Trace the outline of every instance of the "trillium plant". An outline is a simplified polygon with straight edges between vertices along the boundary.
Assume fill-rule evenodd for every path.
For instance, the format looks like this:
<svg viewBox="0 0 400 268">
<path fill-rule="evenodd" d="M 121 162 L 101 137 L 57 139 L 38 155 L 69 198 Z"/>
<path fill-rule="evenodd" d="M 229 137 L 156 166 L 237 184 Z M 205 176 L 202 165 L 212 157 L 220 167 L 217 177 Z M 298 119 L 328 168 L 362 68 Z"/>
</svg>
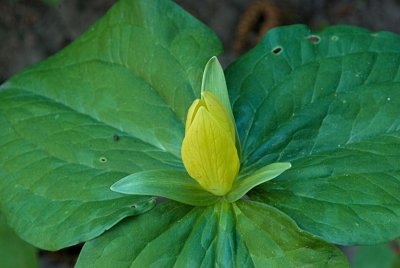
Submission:
<svg viewBox="0 0 400 268">
<path fill-rule="evenodd" d="M 174 171 L 168 170 L 153 170 L 140 172 L 132 174 L 115 183 L 110 189 L 120 193 L 128 194 L 158 196 L 164 197 L 193 206 L 206 206 L 214 204 L 219 201 L 231 203 L 240 199 L 250 190 L 256 186 L 274 178 L 279 175 L 290 167 L 290 163 L 278 163 L 270 164 L 257 170 L 249 176 L 237 179 L 240 165 L 237 145 L 240 149 L 240 142 L 236 143 L 237 132 L 226 85 L 223 70 L 217 59 L 213 56 L 206 66 L 202 81 L 201 92 L 201 99 L 196 99 L 190 107 L 185 124 L 185 135 L 183 139 L 181 150 L 181 157 L 186 170 Z"/>
<path fill-rule="evenodd" d="M 17 74 L 0 87 L 0 207 L 2 215 L 20 238 L 42 249 L 55 250 L 85 242 L 76 267 L 347 267 L 347 260 L 336 245 L 378 244 L 400 237 L 400 36 L 386 32 L 373 33 L 357 27 L 333 26 L 315 34 L 304 25 L 279 27 L 268 32 L 260 44 L 223 70 L 217 58 L 221 51 L 221 43 L 213 32 L 174 3 L 167 0 L 119 0 L 109 12 L 77 40 L 50 58 Z"/>
</svg>

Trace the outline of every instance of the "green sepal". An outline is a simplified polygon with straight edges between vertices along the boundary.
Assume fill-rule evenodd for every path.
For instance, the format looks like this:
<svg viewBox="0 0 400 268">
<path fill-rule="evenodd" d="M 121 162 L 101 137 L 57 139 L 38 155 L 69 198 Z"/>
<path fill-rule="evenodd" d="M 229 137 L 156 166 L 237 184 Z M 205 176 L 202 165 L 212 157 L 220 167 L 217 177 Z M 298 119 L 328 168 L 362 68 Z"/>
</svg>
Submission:
<svg viewBox="0 0 400 268">
<path fill-rule="evenodd" d="M 203 75 L 201 88 L 201 92 L 207 91 L 211 92 L 218 97 L 224 106 L 232 117 L 233 119 L 233 115 L 229 98 L 226 82 L 223 69 L 217 58 L 218 57 L 213 56 L 207 63 L 205 67 Z"/>
<path fill-rule="evenodd" d="M 287 162 L 283 162 L 281 163 L 275 163 L 271 164 L 259 169 L 249 176 L 245 178 L 239 180 L 234 184 L 232 189 L 225 198 L 229 202 L 234 202 L 238 200 L 243 197 L 246 193 L 255 187 L 263 183 L 273 179 L 281 174 L 285 171 L 291 168 L 291 164 Z"/>
<path fill-rule="evenodd" d="M 218 57 L 213 56 L 207 63 L 204 70 L 203 75 L 201 87 L 201 92 L 208 91 L 212 93 L 217 96 L 223 105 L 226 109 L 232 122 L 236 122 L 232 111 L 232 107 L 230 102 L 228 90 L 223 69 L 220 63 L 217 58 Z M 236 146 L 240 156 L 240 141 L 236 124 L 234 124 L 235 128 Z"/>
<path fill-rule="evenodd" d="M 156 170 L 151 171 L 147 171 L 135 173 L 127 176 L 123 178 L 111 186 L 112 191 L 125 194 L 158 196 L 163 197 L 189 205 L 198 206 L 209 206 L 221 198 L 206 191 L 193 179 L 184 171 Z"/>
</svg>

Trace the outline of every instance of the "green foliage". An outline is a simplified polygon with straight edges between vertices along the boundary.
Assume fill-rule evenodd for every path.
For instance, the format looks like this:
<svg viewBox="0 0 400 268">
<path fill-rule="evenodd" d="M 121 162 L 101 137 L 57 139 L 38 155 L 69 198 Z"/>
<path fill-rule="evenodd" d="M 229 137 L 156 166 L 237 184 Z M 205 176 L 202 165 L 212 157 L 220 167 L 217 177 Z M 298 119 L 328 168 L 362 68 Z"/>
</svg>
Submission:
<svg viewBox="0 0 400 268">
<path fill-rule="evenodd" d="M 243 172 L 247 173 L 270 162 L 290 162 L 293 167 L 278 178 L 250 193 L 250 198 L 273 205 L 289 215 L 304 229 L 331 242 L 344 245 L 380 243 L 400 236 L 400 118 L 399 114 L 400 98 L 400 36 L 389 33 L 371 33 L 360 28 L 339 26 L 329 28 L 318 34 L 319 42 L 315 42 L 308 28 L 298 25 L 278 28 L 269 32 L 262 43 L 228 68 L 226 75 L 242 145 Z"/>
<path fill-rule="evenodd" d="M 192 207 L 170 202 L 160 204 L 150 212 L 133 219 L 126 220 L 102 236 L 85 244 L 78 261 L 77 267 L 189 267 L 329 267 L 347 267 L 346 259 L 338 249 L 299 229 L 291 219 L 277 209 L 260 203 L 249 201 L 241 201 L 234 203 L 219 202 L 213 206 L 203 207 Z M 121 250 L 126 248 L 130 250 Z"/>
<path fill-rule="evenodd" d="M 379 244 L 381 245 L 367 246 L 363 246 L 358 248 L 353 261 L 352 268 L 395 268 L 400 266 L 395 266 L 396 256 L 389 244 Z"/>
<path fill-rule="evenodd" d="M 113 226 L 123 218 L 147 211 L 155 205 L 152 198 L 141 196 L 135 197 L 110 192 L 110 186 L 119 179 L 129 174 L 154 168 L 176 170 L 182 170 L 183 166 L 180 160 L 180 146 L 183 136 L 183 126 L 187 110 L 200 88 L 202 71 L 209 58 L 220 52 L 220 43 L 211 31 L 170 1 L 128 1 L 118 1 L 107 15 L 71 45 L 51 58 L 22 72 L 0 87 L 0 164 L 0 205 L 10 223 L 20 236 L 39 247 L 54 250 L 94 238 Z M 158 14 L 170 14 L 165 17 Z"/>
<path fill-rule="evenodd" d="M 4 218 L 0 215 L 0 267 L 5 268 L 34 268 L 38 266 L 37 259 L 36 250 L 32 246 L 25 242 L 20 239 L 6 223 Z"/>
<path fill-rule="evenodd" d="M 203 69 L 209 59 L 221 51 L 221 46 L 215 34 L 172 2 L 165 0 L 119 0 L 108 13 L 75 42 L 51 58 L 18 74 L 0 87 L 0 208 L 17 234 L 38 247 L 54 250 L 88 240 L 79 259 L 78 267 L 122 267 L 154 265 L 164 267 L 183 264 L 258 267 L 344 267 L 347 262 L 339 251 L 327 241 L 344 245 L 380 243 L 400 236 L 400 70 L 400 36 L 388 33 L 372 33 L 356 27 L 332 27 L 313 35 L 308 28 L 299 25 L 277 28 L 269 32 L 259 45 L 228 67 L 225 74 L 241 147 L 241 167 L 239 178 L 253 178 L 250 186 L 243 181 L 243 188 L 229 201 L 234 201 L 255 185 L 261 184 L 246 194 L 248 199 L 230 203 L 217 201 L 214 197 L 197 207 L 169 201 L 156 206 L 152 194 L 169 197 L 196 185 L 186 177 L 180 154 L 186 112 L 192 101 L 200 96 Z M 122 177 L 135 178 L 135 189 L 125 191 L 142 195 L 127 195 L 111 191 L 110 187 Z M 290 162 L 293 167 L 286 166 L 272 172 L 263 168 L 275 162 Z M 193 198 L 183 191 L 178 201 L 189 204 Z M 169 176 L 177 188 L 168 187 Z"/>
</svg>

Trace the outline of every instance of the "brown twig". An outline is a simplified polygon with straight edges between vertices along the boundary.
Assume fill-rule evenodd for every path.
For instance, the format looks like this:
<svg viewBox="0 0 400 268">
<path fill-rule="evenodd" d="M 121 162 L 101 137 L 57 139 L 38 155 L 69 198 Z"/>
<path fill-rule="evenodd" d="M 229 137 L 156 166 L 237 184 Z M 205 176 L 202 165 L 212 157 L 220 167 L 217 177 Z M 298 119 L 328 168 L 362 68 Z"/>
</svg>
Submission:
<svg viewBox="0 0 400 268">
<path fill-rule="evenodd" d="M 260 41 L 268 30 L 272 28 L 281 24 L 281 13 L 280 9 L 271 3 L 267 1 L 257 1 L 250 5 L 241 16 L 239 23 L 235 42 L 234 47 L 235 51 L 239 53 L 246 49 L 255 45 Z"/>
</svg>

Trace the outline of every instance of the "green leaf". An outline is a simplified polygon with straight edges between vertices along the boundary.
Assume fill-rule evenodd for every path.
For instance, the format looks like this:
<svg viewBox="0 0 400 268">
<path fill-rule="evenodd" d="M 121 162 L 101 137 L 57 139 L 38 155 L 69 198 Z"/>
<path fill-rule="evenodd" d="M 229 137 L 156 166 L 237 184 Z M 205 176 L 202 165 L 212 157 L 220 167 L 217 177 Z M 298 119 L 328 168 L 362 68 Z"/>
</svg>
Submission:
<svg viewBox="0 0 400 268">
<path fill-rule="evenodd" d="M 272 29 L 258 46 L 229 67 L 225 73 L 242 146 L 242 174 L 248 174 L 267 164 L 275 162 L 291 162 L 292 168 L 273 181 L 266 183 L 250 192 L 250 197 L 277 207 L 294 219 L 300 227 L 331 242 L 347 245 L 379 243 L 400 236 L 400 71 L 400 36 L 386 32 L 372 33 L 360 28 L 340 26 L 328 28 L 314 35 L 306 26 L 296 25 Z"/>
<path fill-rule="evenodd" d="M 186 172 L 180 171 L 155 170 L 153 171 L 147 171 L 135 173 L 127 176 L 123 178 L 111 186 L 111 190 L 119 193 L 137 195 L 141 195 L 160 196 L 186 204 L 196 206 L 206 206 L 214 203 L 220 198 L 206 191 L 193 179 Z"/>
<path fill-rule="evenodd" d="M 18 74 L 0 87 L 0 207 L 4 212 L 9 222 L 22 238 L 41 248 L 54 250 L 94 238 L 127 216 L 143 213 L 154 206 L 153 198 L 127 196 L 112 192 L 109 188 L 117 179 L 133 173 L 151 169 L 182 170 L 183 166 L 180 159 L 180 148 L 184 131 L 183 124 L 187 110 L 194 99 L 199 97 L 202 71 L 208 59 L 221 51 L 221 45 L 214 33 L 171 1 L 159 0 L 122 0 L 117 2 L 107 14 L 75 42 L 49 59 Z"/>
<path fill-rule="evenodd" d="M 38 263 L 37 259 L 36 250 L 32 246 L 25 242 L 20 239 L 6 223 L 5 219 L 0 215 L 0 267 L 5 268 L 33 268 L 38 267 Z"/>
<path fill-rule="evenodd" d="M 134 219 L 127 219 L 104 235 L 86 243 L 78 260 L 77 267 L 159 267 L 306 267 L 348 267 L 347 260 L 335 246 L 326 243 L 299 229 L 292 220 L 275 208 L 260 203 L 249 201 L 240 201 L 236 203 L 217 202 L 214 206 L 206 207 L 192 207 L 171 202 L 162 203 L 148 213 L 141 215 Z"/>
<path fill-rule="evenodd" d="M 392 249 L 391 250 L 390 244 L 382 244 L 380 245 L 366 246 L 362 246 L 358 247 L 355 254 L 353 259 L 352 268 L 394 268 L 397 266 L 393 266 L 395 262 L 396 256 Z"/>
<path fill-rule="evenodd" d="M 238 200 L 244 196 L 248 192 L 253 188 L 278 176 L 287 170 L 291 167 L 291 163 L 273 163 L 262 168 L 256 171 L 249 176 L 238 180 L 233 186 L 232 190 L 228 194 L 225 199 L 230 202 L 234 202 Z"/>
</svg>

